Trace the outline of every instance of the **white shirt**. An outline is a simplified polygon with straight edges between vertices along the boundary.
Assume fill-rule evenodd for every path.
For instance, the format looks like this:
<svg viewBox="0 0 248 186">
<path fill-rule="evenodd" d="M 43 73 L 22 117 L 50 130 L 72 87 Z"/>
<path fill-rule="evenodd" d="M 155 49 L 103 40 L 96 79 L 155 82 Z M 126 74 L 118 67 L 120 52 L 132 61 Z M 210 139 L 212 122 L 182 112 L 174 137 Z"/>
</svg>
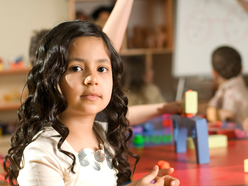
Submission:
<svg viewBox="0 0 248 186">
<path fill-rule="evenodd" d="M 75 174 L 71 172 L 69 168 L 73 162 L 72 159 L 57 149 L 57 145 L 60 138 L 58 132 L 51 127 L 45 130 L 36 140 L 28 145 L 25 149 L 23 154 L 23 158 L 24 168 L 19 171 L 19 174 L 17 179 L 20 186 L 79 186 L 98 186 L 102 185 L 115 186 L 117 185 L 117 171 L 111 167 L 111 161 L 109 156 L 103 151 L 105 159 L 103 162 L 98 162 L 94 157 L 95 152 L 91 149 L 84 149 L 78 153 L 74 151 L 74 150 L 67 141 L 64 141 L 61 148 L 74 154 L 76 158 L 76 163 L 74 167 Z"/>
</svg>

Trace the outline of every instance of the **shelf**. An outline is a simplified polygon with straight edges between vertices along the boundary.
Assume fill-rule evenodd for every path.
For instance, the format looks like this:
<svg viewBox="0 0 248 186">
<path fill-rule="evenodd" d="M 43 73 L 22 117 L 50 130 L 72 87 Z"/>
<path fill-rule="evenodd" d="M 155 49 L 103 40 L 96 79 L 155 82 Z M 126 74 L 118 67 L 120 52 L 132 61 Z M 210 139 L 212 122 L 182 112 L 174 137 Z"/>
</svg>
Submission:
<svg viewBox="0 0 248 186">
<path fill-rule="evenodd" d="M 0 106 L 0 111 L 11 111 L 18 110 L 21 104 L 18 102 L 4 102 L 6 103 L 1 103 Z"/>
<path fill-rule="evenodd" d="M 31 70 L 28 68 L 20 70 L 4 70 L 0 71 L 0 76 L 7 75 L 23 74 L 29 74 L 27 73 Z"/>
<path fill-rule="evenodd" d="M 148 49 L 144 48 L 146 49 L 123 49 L 120 51 L 120 55 L 123 56 L 138 55 L 156 54 L 167 54 L 172 53 L 172 49 L 170 48 L 152 48 Z"/>
</svg>

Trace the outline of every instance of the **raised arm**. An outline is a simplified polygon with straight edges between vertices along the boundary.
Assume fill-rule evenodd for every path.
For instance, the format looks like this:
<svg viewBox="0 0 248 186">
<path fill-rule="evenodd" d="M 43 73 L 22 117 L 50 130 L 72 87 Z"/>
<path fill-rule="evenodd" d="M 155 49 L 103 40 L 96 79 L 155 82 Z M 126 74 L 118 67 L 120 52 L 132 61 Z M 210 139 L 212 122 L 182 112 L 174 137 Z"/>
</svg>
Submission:
<svg viewBox="0 0 248 186">
<path fill-rule="evenodd" d="M 129 109 L 127 116 L 128 119 L 130 123 L 130 125 L 134 125 L 142 123 L 155 117 L 157 117 L 164 114 L 171 114 L 180 113 L 181 111 L 181 101 L 177 101 L 179 102 L 169 102 L 154 104 L 139 105 L 135 106 L 130 106 Z"/>
<path fill-rule="evenodd" d="M 106 23 L 103 28 L 103 30 L 108 36 L 113 43 L 114 46 L 117 52 L 119 52 L 121 47 L 124 36 L 127 26 L 133 3 L 133 0 L 117 0 L 117 1 Z"/>
</svg>

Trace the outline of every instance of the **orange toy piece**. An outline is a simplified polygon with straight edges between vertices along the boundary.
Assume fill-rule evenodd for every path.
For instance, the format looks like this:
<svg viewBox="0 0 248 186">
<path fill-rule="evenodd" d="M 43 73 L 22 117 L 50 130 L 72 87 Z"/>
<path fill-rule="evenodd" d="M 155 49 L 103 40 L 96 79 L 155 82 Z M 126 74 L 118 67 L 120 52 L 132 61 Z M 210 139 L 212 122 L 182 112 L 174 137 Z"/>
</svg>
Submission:
<svg viewBox="0 0 248 186">
<path fill-rule="evenodd" d="M 167 161 L 161 160 L 159 161 L 158 161 L 157 165 L 159 166 L 159 170 L 160 169 L 170 168 L 170 165 Z"/>
</svg>

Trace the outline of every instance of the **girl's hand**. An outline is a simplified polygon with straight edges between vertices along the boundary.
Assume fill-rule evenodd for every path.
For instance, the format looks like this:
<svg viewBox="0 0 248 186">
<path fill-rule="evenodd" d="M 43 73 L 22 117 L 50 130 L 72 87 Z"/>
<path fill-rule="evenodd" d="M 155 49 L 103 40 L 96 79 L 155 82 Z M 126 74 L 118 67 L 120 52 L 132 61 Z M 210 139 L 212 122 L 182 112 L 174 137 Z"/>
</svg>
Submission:
<svg viewBox="0 0 248 186">
<path fill-rule="evenodd" d="M 170 168 L 166 169 L 160 169 L 158 175 L 156 176 L 161 177 L 164 179 L 164 186 L 178 186 L 180 185 L 180 181 L 177 179 L 173 177 L 169 176 L 169 174 L 171 174 L 174 170 L 173 168 Z"/>
<path fill-rule="evenodd" d="M 137 181 L 135 185 L 136 186 L 164 186 L 164 180 L 166 180 L 162 177 L 157 177 L 158 173 L 159 173 L 159 169 L 157 165 L 155 165 L 150 173 L 149 173 L 142 178 L 138 180 Z"/>
</svg>

